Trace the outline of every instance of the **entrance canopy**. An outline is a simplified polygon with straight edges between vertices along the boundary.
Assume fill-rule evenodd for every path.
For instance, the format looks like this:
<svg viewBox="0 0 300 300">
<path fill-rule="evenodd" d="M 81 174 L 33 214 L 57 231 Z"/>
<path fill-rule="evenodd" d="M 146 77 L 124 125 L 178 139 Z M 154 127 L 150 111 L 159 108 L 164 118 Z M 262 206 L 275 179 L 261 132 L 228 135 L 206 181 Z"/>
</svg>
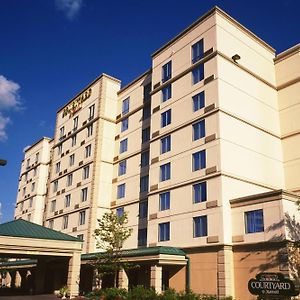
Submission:
<svg viewBox="0 0 300 300">
<path fill-rule="evenodd" d="M 11 258 L 26 258 L 37 259 L 37 270 L 40 275 L 39 280 L 41 288 L 40 290 L 37 286 L 37 292 L 42 292 L 43 283 L 40 279 L 45 275 L 43 269 L 45 265 L 47 257 L 66 257 L 68 260 L 68 280 L 67 284 L 70 290 L 71 297 L 72 296 L 78 295 L 78 281 L 80 270 L 80 258 L 82 246 L 82 240 L 66 234 L 20 219 L 5 223 L 0 224 L 0 257 Z"/>
</svg>

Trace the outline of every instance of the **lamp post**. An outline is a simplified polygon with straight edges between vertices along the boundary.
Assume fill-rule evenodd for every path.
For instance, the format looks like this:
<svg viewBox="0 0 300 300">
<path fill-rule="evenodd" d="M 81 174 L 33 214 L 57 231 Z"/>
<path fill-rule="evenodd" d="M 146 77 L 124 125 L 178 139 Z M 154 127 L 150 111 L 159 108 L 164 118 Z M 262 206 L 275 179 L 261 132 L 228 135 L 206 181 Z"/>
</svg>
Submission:
<svg viewBox="0 0 300 300">
<path fill-rule="evenodd" d="M 2 159 L 0 159 L 0 166 L 5 166 L 7 163 L 7 161 Z"/>
</svg>

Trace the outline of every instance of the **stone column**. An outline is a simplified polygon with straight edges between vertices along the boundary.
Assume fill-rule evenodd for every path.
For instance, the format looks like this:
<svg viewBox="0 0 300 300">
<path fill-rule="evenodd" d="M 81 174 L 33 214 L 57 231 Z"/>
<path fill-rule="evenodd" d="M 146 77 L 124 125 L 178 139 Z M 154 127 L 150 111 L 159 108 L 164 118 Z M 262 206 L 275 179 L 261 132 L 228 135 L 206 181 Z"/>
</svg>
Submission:
<svg viewBox="0 0 300 300">
<path fill-rule="evenodd" d="M 119 288 L 122 288 L 128 290 L 128 283 L 129 283 L 127 274 L 124 269 L 122 269 L 119 271 L 118 278 L 118 282 Z"/>
<path fill-rule="evenodd" d="M 7 272 L 5 278 L 4 279 L 6 288 L 7 287 L 11 287 L 11 279 L 10 272 Z"/>
<path fill-rule="evenodd" d="M 45 284 L 46 268 L 46 258 L 42 257 L 43 258 L 39 258 L 37 264 L 35 278 L 35 291 L 33 291 L 37 294 L 42 294 L 44 291 Z"/>
<path fill-rule="evenodd" d="M 81 261 L 81 257 L 80 252 L 74 252 L 72 257 L 71 257 L 69 261 L 68 272 L 67 286 L 68 286 L 70 293 L 70 298 L 75 297 L 79 295 L 79 287 L 80 273 Z"/>
<path fill-rule="evenodd" d="M 10 286 L 10 288 L 14 289 L 16 286 L 16 272 L 15 270 L 11 270 L 9 271 L 11 279 Z"/>
<path fill-rule="evenodd" d="M 218 255 L 217 271 L 218 289 L 218 296 L 221 297 L 232 296 L 234 299 L 235 295 L 234 282 L 234 278 L 233 257 L 232 246 L 223 246 L 223 249 L 219 250 L 217 255 Z"/>
<path fill-rule="evenodd" d="M 102 285 L 102 281 L 98 274 L 98 270 L 96 269 L 94 269 L 93 272 L 93 280 L 92 287 L 93 291 L 95 289 L 101 289 Z"/>
<path fill-rule="evenodd" d="M 154 288 L 157 293 L 161 293 L 162 291 L 162 266 L 154 265 L 155 266 L 151 266 L 150 284 L 150 286 Z"/>
</svg>

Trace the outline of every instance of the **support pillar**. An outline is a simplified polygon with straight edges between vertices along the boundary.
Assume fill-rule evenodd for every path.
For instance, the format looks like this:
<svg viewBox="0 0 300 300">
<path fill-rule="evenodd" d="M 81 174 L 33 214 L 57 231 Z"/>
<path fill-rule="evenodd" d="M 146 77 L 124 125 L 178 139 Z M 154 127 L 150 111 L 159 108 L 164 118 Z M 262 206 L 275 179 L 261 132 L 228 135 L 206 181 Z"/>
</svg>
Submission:
<svg viewBox="0 0 300 300">
<path fill-rule="evenodd" d="M 81 257 L 80 252 L 74 252 L 72 257 L 70 258 L 69 263 L 68 270 L 68 274 L 67 285 L 69 289 L 70 297 L 71 298 L 75 297 L 79 295 L 79 285 L 80 273 L 81 261 Z"/>
<path fill-rule="evenodd" d="M 14 270 L 10 270 L 12 271 L 9 271 L 11 279 L 10 286 L 10 288 L 14 289 L 16 286 L 16 271 Z"/>
<path fill-rule="evenodd" d="M 235 297 L 234 280 L 233 256 L 232 246 L 224 246 L 223 249 L 219 250 L 217 256 L 218 254 L 217 273 L 217 278 L 218 296 L 221 297 L 225 297 L 230 296 Z"/>
<path fill-rule="evenodd" d="M 4 279 L 6 288 L 7 287 L 11 287 L 11 277 L 9 272 L 7 272 L 5 278 Z"/>
<path fill-rule="evenodd" d="M 46 260 L 43 256 L 43 258 L 39 258 L 37 264 L 35 278 L 35 291 L 33 291 L 37 294 L 42 294 L 44 291 L 45 284 L 46 266 Z"/>
<path fill-rule="evenodd" d="M 128 290 L 128 284 L 129 282 L 127 274 L 125 270 L 123 269 L 122 268 L 119 272 L 118 277 L 118 284 L 119 288 L 122 288 Z"/>
<path fill-rule="evenodd" d="M 101 289 L 102 285 L 102 281 L 98 274 L 98 270 L 96 269 L 94 269 L 93 272 L 93 277 L 92 290 L 97 289 Z"/>
<path fill-rule="evenodd" d="M 162 266 L 154 265 L 155 266 L 151 266 L 150 282 L 150 286 L 154 288 L 157 293 L 161 293 L 162 291 Z"/>
</svg>

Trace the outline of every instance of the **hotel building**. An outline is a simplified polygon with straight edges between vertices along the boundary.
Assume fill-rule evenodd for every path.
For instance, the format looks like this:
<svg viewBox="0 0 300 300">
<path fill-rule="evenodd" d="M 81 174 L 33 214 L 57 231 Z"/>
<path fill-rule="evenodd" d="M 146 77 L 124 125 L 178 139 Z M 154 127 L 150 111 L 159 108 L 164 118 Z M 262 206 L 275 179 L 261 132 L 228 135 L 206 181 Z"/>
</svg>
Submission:
<svg viewBox="0 0 300 300">
<path fill-rule="evenodd" d="M 247 287 L 248 280 L 263 271 L 283 272 L 289 276 L 294 275 L 289 264 L 288 246 L 295 239 L 293 226 L 299 226 L 299 214 L 296 203 L 299 199 L 300 145 L 300 48 L 299 44 L 277 55 L 274 49 L 216 6 L 152 54 L 152 68 L 122 88 L 118 79 L 102 74 L 57 111 L 55 135 L 52 140 L 44 138 L 26 150 L 22 164 L 15 218 L 23 218 L 83 239 L 83 254 L 98 252 L 93 235 L 97 222 L 103 213 L 114 209 L 118 215 L 127 210 L 132 233 L 124 248 L 143 252 L 148 249 L 182 249 L 186 255 L 183 261 L 167 252 L 164 259 L 153 265 L 147 257 L 138 259 L 145 266 L 134 274 L 127 274 L 127 283 L 153 285 L 158 291 L 169 286 L 181 291 L 187 286 L 197 293 L 232 296 L 236 299 L 252 299 Z"/>
</svg>

